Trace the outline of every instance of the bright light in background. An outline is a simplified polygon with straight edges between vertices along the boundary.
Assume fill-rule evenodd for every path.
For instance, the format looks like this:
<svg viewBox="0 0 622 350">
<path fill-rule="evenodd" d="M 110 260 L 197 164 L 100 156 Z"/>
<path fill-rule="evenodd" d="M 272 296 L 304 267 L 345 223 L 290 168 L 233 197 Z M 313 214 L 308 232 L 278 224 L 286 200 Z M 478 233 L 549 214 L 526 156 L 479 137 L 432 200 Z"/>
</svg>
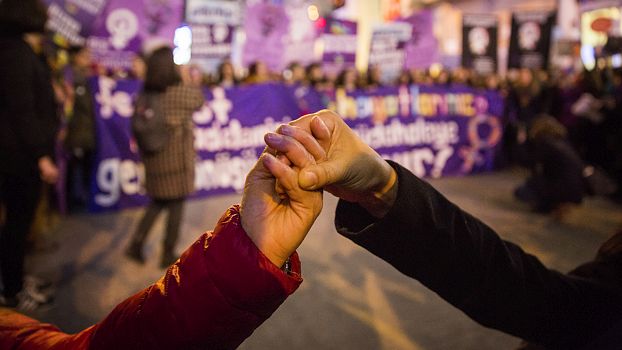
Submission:
<svg viewBox="0 0 622 350">
<path fill-rule="evenodd" d="M 314 21 L 318 20 L 320 16 L 319 13 L 318 7 L 314 5 L 310 5 L 307 9 L 308 18 L 312 21 Z"/>
<path fill-rule="evenodd" d="M 186 64 L 190 61 L 191 57 L 192 34 L 191 30 L 189 26 L 183 26 L 175 29 L 174 40 L 175 48 L 173 52 L 174 60 L 175 64 L 180 65 Z"/>
<path fill-rule="evenodd" d="M 593 47 L 589 45 L 582 45 L 581 48 L 581 58 L 584 65 L 587 70 L 591 70 L 595 68 L 596 63 L 594 51 Z"/>
<path fill-rule="evenodd" d="M 611 57 L 612 67 L 614 68 L 618 68 L 622 67 L 622 54 L 616 54 Z"/>
</svg>

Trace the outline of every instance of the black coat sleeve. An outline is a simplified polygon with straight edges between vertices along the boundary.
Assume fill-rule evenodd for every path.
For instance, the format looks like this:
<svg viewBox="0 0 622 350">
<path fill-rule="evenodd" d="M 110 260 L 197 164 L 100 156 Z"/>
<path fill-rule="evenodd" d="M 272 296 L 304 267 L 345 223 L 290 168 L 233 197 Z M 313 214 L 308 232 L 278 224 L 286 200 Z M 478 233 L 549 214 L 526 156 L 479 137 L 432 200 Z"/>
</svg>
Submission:
<svg viewBox="0 0 622 350">
<path fill-rule="evenodd" d="M 376 220 L 358 205 L 342 201 L 338 204 L 335 222 L 338 232 L 392 265 L 404 274 L 416 279 L 479 323 L 554 349 L 574 349 L 586 344 L 620 320 L 622 313 L 622 299 L 620 289 L 601 280 L 562 274 L 547 268 L 535 257 L 526 253 L 517 245 L 504 241 L 489 227 L 453 204 L 428 184 L 397 164 L 391 163 L 398 173 L 398 197 L 390 212 L 382 220 Z"/>
<path fill-rule="evenodd" d="M 2 114 L 4 119 L 2 124 L 11 129 L 11 135 L 7 137 L 15 138 L 10 143 L 11 148 L 18 146 L 20 152 L 25 152 L 29 158 L 35 160 L 44 156 L 53 156 L 54 140 L 58 125 L 57 112 L 49 72 L 45 66 L 25 43 L 17 43 L 11 42 L 11 49 L 0 55 L 1 68 L 2 94 L 3 105 L 5 109 Z"/>
</svg>

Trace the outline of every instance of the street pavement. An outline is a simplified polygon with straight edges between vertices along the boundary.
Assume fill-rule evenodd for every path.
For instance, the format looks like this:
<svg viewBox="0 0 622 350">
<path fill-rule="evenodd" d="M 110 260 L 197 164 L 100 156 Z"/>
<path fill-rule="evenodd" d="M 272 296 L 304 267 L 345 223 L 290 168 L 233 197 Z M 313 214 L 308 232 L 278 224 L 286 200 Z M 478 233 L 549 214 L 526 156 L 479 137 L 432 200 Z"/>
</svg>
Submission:
<svg viewBox="0 0 622 350">
<path fill-rule="evenodd" d="M 304 281 L 299 290 L 288 299 L 275 314 L 241 345 L 239 349 L 354 349 L 411 350 L 514 349 L 521 340 L 496 331 L 480 326 L 416 281 L 406 277 L 386 263 L 336 233 L 333 224 L 336 199 L 327 194 L 323 211 L 300 249 Z M 157 280 L 165 272 L 158 267 L 164 224 L 163 216 L 158 219 L 145 246 L 146 265 L 139 265 L 126 259 L 123 252 L 143 210 L 138 208 L 111 213 L 71 215 L 62 219 L 54 233 L 46 239 L 58 242 L 58 249 L 36 253 L 28 259 L 27 269 L 56 283 L 56 299 L 52 308 L 31 315 L 44 321 L 54 323 L 66 332 L 76 332 L 100 320 L 125 298 Z M 487 174 L 430 180 L 433 185 L 455 203 L 492 227 L 505 239 L 518 244 L 551 267 L 564 272 L 593 257 L 600 244 L 622 224 L 622 207 L 600 198 L 591 198 L 572 210 L 560 221 L 530 212 L 525 205 L 514 200 L 511 192 L 527 174 L 516 169 Z M 180 253 L 203 232 L 210 229 L 228 206 L 239 202 L 240 195 L 234 194 L 187 202 L 178 249 Z"/>
</svg>

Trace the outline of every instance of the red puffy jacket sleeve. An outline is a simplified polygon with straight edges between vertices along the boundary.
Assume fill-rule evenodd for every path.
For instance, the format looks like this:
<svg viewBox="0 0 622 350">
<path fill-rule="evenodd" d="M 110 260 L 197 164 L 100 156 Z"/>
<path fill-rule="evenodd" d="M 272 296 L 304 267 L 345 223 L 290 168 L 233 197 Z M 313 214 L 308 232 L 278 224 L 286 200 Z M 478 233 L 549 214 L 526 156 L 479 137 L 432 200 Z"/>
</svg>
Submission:
<svg viewBox="0 0 622 350">
<path fill-rule="evenodd" d="M 272 314 L 289 295 L 295 291 L 302 281 L 300 274 L 300 262 L 296 253 L 291 258 L 292 273 L 287 274 L 269 261 L 256 247 L 241 227 L 238 206 L 233 206 L 222 216 L 213 232 L 205 233 L 186 250 L 175 264 L 171 266 L 159 281 L 121 303 L 100 323 L 74 335 L 67 335 L 51 325 L 44 324 L 16 313 L 6 311 L 0 312 L 0 349 L 231 349 L 235 348 Z"/>
</svg>

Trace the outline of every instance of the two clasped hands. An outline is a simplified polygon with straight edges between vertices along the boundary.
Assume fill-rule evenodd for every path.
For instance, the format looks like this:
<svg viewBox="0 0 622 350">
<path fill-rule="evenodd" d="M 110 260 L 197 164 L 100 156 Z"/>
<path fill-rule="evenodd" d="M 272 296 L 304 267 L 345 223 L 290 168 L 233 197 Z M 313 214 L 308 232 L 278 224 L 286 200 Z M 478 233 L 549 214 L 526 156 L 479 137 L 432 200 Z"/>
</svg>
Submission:
<svg viewBox="0 0 622 350">
<path fill-rule="evenodd" d="M 258 248 L 277 266 L 281 266 L 300 244 L 322 209 L 322 193 L 323 189 L 344 200 L 358 204 L 375 217 L 380 218 L 386 214 L 395 200 L 397 189 L 397 178 L 394 169 L 355 134 L 338 115 L 330 111 L 324 110 L 316 113 L 304 116 L 265 135 L 265 141 L 268 146 L 255 166 L 248 175 L 241 206 L 241 218 L 242 226 Z"/>
</svg>

